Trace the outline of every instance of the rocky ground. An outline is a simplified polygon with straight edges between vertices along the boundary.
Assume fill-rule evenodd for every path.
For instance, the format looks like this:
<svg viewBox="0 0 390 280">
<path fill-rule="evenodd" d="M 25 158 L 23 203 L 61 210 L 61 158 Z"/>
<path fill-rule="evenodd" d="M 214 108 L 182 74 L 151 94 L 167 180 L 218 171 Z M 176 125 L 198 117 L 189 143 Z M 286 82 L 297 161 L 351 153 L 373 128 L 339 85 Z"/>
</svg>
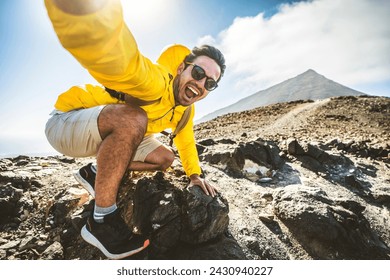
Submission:
<svg viewBox="0 0 390 280">
<path fill-rule="evenodd" d="M 220 195 L 213 199 L 206 197 L 196 188 L 186 188 L 188 182 L 178 161 L 166 172 L 128 174 L 123 181 L 119 197 L 119 205 L 126 220 L 134 230 L 150 235 L 152 243 L 148 250 L 133 258 L 150 259 L 374 259 L 390 259 L 390 98 L 362 96 L 335 98 L 318 101 L 301 101 L 272 105 L 245 112 L 230 114 L 196 126 L 195 130 L 200 157 L 206 177 L 219 189 Z M 75 159 L 64 157 L 20 157 L 0 159 L 0 259 L 105 259 L 101 253 L 81 239 L 79 232 L 91 210 L 93 201 L 74 179 L 71 173 L 93 159 Z"/>
</svg>

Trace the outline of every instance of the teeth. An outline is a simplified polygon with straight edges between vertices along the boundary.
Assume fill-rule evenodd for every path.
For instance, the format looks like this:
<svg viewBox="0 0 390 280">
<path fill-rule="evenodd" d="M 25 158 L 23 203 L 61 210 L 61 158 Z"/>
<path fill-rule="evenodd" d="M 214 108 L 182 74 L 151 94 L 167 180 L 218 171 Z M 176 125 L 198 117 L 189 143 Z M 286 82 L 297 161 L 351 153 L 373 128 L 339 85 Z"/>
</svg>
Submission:
<svg viewBox="0 0 390 280">
<path fill-rule="evenodd" d="M 193 88 L 189 86 L 188 88 L 197 96 L 200 94 Z"/>
</svg>

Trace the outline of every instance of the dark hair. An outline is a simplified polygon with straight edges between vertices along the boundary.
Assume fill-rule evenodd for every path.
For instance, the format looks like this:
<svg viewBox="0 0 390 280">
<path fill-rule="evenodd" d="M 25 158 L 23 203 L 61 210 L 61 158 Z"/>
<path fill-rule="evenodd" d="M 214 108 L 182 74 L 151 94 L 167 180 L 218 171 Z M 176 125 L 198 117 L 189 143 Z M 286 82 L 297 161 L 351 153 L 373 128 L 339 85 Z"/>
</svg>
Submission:
<svg viewBox="0 0 390 280">
<path fill-rule="evenodd" d="M 218 80 L 219 81 L 223 75 L 225 71 L 226 67 L 225 63 L 225 59 L 222 53 L 216 48 L 212 46 L 208 45 L 201 45 L 203 46 L 193 48 L 190 54 L 185 57 L 184 62 L 191 63 L 198 57 L 201 56 L 206 56 L 214 60 L 219 66 L 221 70 L 221 74 Z"/>
</svg>

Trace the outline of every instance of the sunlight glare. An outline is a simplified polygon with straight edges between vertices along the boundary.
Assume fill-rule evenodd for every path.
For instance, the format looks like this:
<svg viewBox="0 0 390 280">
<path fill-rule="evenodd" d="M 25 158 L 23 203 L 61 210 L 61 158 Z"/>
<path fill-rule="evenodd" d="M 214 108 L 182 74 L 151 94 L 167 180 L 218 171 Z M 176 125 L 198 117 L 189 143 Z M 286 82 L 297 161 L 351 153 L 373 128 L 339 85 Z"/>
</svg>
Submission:
<svg viewBox="0 0 390 280">
<path fill-rule="evenodd" d="M 135 29 L 139 32 L 146 32 L 155 29 L 157 29 L 164 25 L 171 20 L 174 15 L 176 10 L 175 5 L 176 0 L 148 0 L 136 1 L 122 0 L 122 3 L 125 21 L 129 25 L 131 29 Z"/>
</svg>

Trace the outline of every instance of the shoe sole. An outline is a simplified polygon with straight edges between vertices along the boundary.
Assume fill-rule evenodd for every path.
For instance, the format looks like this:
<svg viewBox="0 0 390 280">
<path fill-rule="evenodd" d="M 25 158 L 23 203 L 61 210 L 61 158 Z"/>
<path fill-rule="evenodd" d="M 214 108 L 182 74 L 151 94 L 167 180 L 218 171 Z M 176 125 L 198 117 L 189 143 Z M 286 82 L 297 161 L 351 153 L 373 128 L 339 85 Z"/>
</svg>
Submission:
<svg viewBox="0 0 390 280">
<path fill-rule="evenodd" d="M 73 173 L 73 174 L 76 180 L 83 188 L 87 190 L 92 197 L 95 198 L 95 192 L 94 190 L 88 182 L 80 175 L 79 171 L 77 171 Z"/>
<path fill-rule="evenodd" d="M 84 240 L 90 244 L 98 248 L 107 258 L 115 260 L 122 259 L 131 256 L 140 252 L 146 248 L 147 247 L 148 247 L 150 242 L 149 239 L 145 240 L 143 246 L 134 250 L 127 252 L 119 254 L 114 254 L 109 252 L 99 241 L 99 240 L 88 231 L 85 224 L 81 231 L 81 235 Z"/>
</svg>

